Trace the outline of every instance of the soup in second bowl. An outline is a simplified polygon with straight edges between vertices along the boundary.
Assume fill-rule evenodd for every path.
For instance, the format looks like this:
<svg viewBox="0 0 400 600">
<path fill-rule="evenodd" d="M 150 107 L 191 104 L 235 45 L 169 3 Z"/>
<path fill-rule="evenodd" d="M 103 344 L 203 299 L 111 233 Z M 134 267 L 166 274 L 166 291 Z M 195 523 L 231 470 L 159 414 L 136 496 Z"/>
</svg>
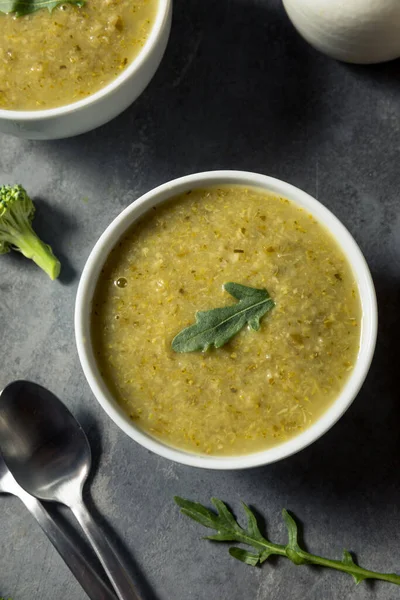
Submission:
<svg viewBox="0 0 400 600">
<path fill-rule="evenodd" d="M 99 277 L 92 308 L 92 341 L 101 374 L 111 392 L 137 426 L 168 444 L 192 452 L 213 455 L 241 455 L 267 449 L 299 434 L 319 418 L 341 392 L 357 358 L 360 338 L 361 310 L 358 292 L 352 271 L 341 249 L 328 231 L 309 214 L 287 200 L 255 189 L 223 187 L 193 190 L 151 210 L 123 236 L 111 253 Z M 195 312 L 234 304 L 235 300 L 222 288 L 227 281 L 268 291 L 276 305 L 261 319 L 259 331 L 244 328 L 225 345 L 202 352 L 177 353 L 171 348 L 172 341 L 179 332 L 195 321 Z"/>
<path fill-rule="evenodd" d="M 81 100 L 104 87 L 121 74 L 138 54 L 149 36 L 158 9 L 158 0 L 87 0 L 82 8 L 68 3 L 60 5 L 51 12 L 43 9 L 26 16 L 17 17 L 12 14 L 0 14 L 0 108 L 12 110 L 41 110 L 61 106 Z"/>
</svg>

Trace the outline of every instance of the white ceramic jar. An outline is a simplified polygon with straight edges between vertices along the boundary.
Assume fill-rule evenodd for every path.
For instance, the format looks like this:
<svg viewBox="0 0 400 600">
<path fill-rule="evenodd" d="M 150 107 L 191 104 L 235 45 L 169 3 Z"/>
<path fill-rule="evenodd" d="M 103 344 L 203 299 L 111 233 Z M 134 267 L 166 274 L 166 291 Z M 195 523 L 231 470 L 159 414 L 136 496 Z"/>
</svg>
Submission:
<svg viewBox="0 0 400 600">
<path fill-rule="evenodd" d="M 391 60 L 400 57 L 400 0 L 283 0 L 287 14 L 298 31 L 312 46 L 324 53 L 339 60 L 351 63 L 377 63 Z"/>
</svg>

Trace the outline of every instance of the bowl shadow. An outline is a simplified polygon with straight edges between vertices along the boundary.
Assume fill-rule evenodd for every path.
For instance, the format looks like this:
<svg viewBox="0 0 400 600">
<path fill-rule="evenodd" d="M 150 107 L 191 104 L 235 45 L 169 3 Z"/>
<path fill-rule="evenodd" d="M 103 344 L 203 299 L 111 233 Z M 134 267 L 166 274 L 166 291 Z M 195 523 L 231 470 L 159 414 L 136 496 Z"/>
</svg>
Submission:
<svg viewBox="0 0 400 600">
<path fill-rule="evenodd" d="M 194 171 L 224 168 L 248 169 L 262 172 L 269 171 L 269 163 L 275 163 L 279 155 L 288 172 L 295 170 L 295 155 L 301 142 L 318 129 L 319 80 L 323 77 L 326 59 L 303 42 L 282 13 L 283 9 L 278 2 L 248 5 L 238 0 L 216 3 L 211 0 L 176 0 L 171 39 L 161 66 L 151 84 L 138 100 L 120 116 L 105 126 L 79 137 L 56 142 L 58 152 L 74 165 L 84 153 L 87 162 L 100 178 L 99 187 L 107 186 L 111 176 L 114 181 L 122 180 L 139 189 L 143 181 L 148 184 L 150 163 L 153 171 L 150 175 L 155 184 Z M 291 155 L 285 156 L 289 145 Z"/>
<path fill-rule="evenodd" d="M 381 508 L 383 496 L 386 503 L 398 503 L 400 487 L 396 476 L 400 453 L 400 431 L 397 425 L 400 421 L 400 405 L 398 401 L 398 341 L 400 334 L 400 322 L 398 318 L 398 307 L 400 303 L 400 280 L 395 285 L 381 273 L 374 277 L 380 311 L 377 346 L 369 374 L 356 400 L 337 424 L 320 439 L 299 453 L 279 463 L 245 472 L 245 477 L 267 493 L 272 481 L 291 482 L 282 486 L 296 490 L 297 501 L 306 505 L 312 495 L 321 505 L 344 506 L 351 501 L 354 512 L 358 506 L 360 514 L 364 507 L 366 493 L 370 504 Z"/>
</svg>

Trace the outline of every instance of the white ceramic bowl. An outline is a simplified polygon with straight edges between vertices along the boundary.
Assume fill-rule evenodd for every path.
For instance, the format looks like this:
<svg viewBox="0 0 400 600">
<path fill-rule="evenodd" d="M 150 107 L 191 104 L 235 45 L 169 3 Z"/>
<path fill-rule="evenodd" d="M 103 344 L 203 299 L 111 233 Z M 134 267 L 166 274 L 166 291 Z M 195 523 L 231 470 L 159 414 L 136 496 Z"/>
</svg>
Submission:
<svg viewBox="0 0 400 600">
<path fill-rule="evenodd" d="M 172 0 L 159 0 L 159 6 L 154 25 L 144 46 L 138 55 L 119 77 L 97 92 L 80 101 L 60 107 L 45 110 L 29 111 L 20 111 L 0 109 L 0 132 L 28 139 L 57 139 L 71 137 L 91 130 L 110 121 L 128 107 L 145 89 L 157 70 L 166 48 L 171 27 L 172 9 Z"/>
<path fill-rule="evenodd" d="M 109 226 L 99 239 L 91 253 L 83 271 L 77 294 L 75 313 L 75 329 L 78 352 L 86 378 L 96 398 L 107 413 L 120 428 L 134 440 L 146 448 L 164 457 L 180 463 L 197 467 L 227 470 L 249 468 L 274 462 L 296 453 L 316 440 L 332 427 L 348 408 L 356 396 L 368 372 L 375 346 L 377 331 L 377 311 L 375 291 L 369 270 L 361 251 L 348 231 L 328 209 L 306 193 L 287 183 L 267 176 L 239 171 L 214 171 L 187 176 L 165 184 L 149 192 L 127 207 Z M 90 323 L 92 300 L 99 274 L 111 250 L 130 226 L 148 210 L 172 197 L 194 188 L 211 186 L 223 184 L 235 184 L 254 187 L 286 197 L 309 212 L 333 234 L 352 267 L 362 303 L 362 324 L 360 350 L 355 367 L 343 390 L 335 401 L 319 420 L 298 436 L 273 448 L 248 455 L 225 457 L 216 457 L 189 453 L 166 445 L 137 428 L 116 402 L 104 383 L 98 369 L 91 344 Z"/>
</svg>

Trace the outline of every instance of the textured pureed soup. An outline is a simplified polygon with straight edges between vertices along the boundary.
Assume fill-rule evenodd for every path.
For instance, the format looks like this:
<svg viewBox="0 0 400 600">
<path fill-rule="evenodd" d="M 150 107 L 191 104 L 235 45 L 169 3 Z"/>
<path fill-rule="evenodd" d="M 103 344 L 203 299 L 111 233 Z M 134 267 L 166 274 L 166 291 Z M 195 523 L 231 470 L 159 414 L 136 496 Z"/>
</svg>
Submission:
<svg viewBox="0 0 400 600">
<path fill-rule="evenodd" d="M 50 13 L 44 9 L 23 17 L 0 14 L 0 108 L 14 110 L 39 110 L 61 106 L 81 100 L 104 87 L 119 75 L 140 52 L 151 30 L 158 6 L 158 0 L 87 0 L 82 8 L 68 4 L 60 5 Z"/>
<path fill-rule="evenodd" d="M 309 214 L 287 200 L 259 190 L 222 186 L 218 188 L 194 190 L 154 208 L 129 230 L 112 251 L 99 277 L 92 305 L 92 341 L 100 371 L 110 391 L 137 426 L 169 445 L 197 453 L 216 455 L 236 455 L 252 453 L 281 443 L 297 435 L 316 421 L 335 399 L 347 380 L 358 355 L 361 324 L 361 305 L 353 273 L 339 246 L 327 230 Z M 262 319 L 260 331 L 244 329 L 223 347 L 205 352 L 176 353 L 170 348 L 173 337 L 195 320 L 195 312 L 231 304 L 235 300 L 221 288 L 230 281 L 268 290 L 277 305 Z"/>
</svg>

